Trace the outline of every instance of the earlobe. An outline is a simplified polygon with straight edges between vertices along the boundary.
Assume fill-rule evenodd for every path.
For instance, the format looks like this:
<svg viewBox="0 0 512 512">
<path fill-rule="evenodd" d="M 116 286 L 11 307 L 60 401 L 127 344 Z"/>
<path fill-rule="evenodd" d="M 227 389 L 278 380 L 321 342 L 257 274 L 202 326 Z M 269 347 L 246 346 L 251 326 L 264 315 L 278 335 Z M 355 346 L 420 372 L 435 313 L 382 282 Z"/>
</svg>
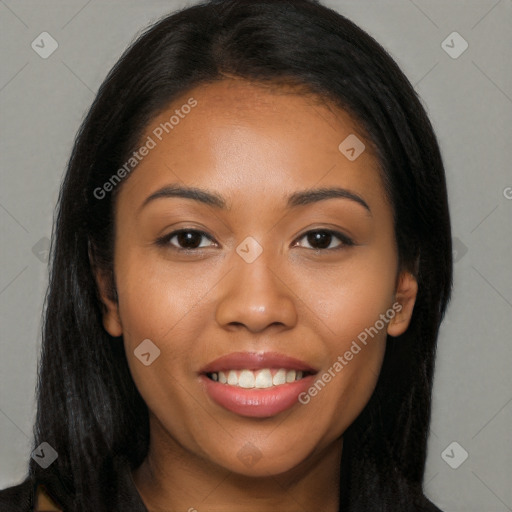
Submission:
<svg viewBox="0 0 512 512">
<path fill-rule="evenodd" d="M 397 287 L 393 309 L 396 314 L 390 321 L 388 325 L 387 332 L 390 336 L 396 337 L 404 333 L 407 329 L 411 320 L 418 290 L 418 286 L 416 278 L 409 272 L 404 271 L 400 274 Z"/>
<path fill-rule="evenodd" d="M 112 295 L 111 287 L 111 281 L 104 271 L 101 271 L 95 266 L 91 251 L 89 246 L 89 259 L 96 284 L 100 301 L 101 301 L 103 314 L 103 325 L 106 331 L 113 337 L 118 337 L 122 335 L 122 325 L 119 313 L 118 303 Z"/>
</svg>

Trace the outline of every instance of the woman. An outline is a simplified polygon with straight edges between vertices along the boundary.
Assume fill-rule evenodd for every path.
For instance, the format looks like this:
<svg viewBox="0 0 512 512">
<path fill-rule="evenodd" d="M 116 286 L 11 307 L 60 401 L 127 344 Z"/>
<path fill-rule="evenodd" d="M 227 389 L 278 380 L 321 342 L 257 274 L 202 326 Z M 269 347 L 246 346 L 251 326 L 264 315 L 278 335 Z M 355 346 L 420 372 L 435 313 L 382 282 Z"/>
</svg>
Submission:
<svg viewBox="0 0 512 512">
<path fill-rule="evenodd" d="M 26 481 L 0 493 L 1 510 L 121 510 L 324 511 L 437 511 L 422 490 L 430 416 L 435 350 L 439 326 L 448 304 L 452 282 L 451 232 L 444 169 L 432 126 L 410 83 L 382 47 L 346 18 L 312 0 L 207 1 L 164 18 L 140 37 L 125 53 L 106 78 L 78 134 L 61 191 L 52 248 L 52 269 L 46 305 L 34 446 Z"/>
</svg>

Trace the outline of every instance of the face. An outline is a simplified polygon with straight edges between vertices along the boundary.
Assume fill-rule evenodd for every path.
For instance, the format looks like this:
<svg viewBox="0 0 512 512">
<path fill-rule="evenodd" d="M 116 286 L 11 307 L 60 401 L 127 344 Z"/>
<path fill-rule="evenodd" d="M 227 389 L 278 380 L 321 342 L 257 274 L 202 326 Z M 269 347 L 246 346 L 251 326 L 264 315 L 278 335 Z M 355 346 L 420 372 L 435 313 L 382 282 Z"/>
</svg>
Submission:
<svg viewBox="0 0 512 512">
<path fill-rule="evenodd" d="M 417 291 L 413 276 L 398 271 L 392 207 L 385 196 L 376 159 L 356 124 L 346 113 L 302 95 L 271 90 L 239 80 L 227 80 L 193 89 L 150 123 L 141 141 L 152 147 L 121 186 L 116 202 L 114 271 L 118 302 L 113 303 L 103 294 L 106 307 L 104 326 L 113 337 L 122 335 L 133 380 L 150 410 L 151 444 L 184 455 L 186 460 L 197 460 L 241 474 L 256 476 L 284 473 L 326 452 L 361 412 L 375 388 L 384 355 L 386 334 L 396 336 L 406 331 Z M 357 157 L 359 145 L 338 146 L 348 137 L 356 136 L 366 149 Z M 200 189 L 203 195 L 178 192 L 176 187 Z M 336 193 L 313 194 L 319 189 L 337 189 Z M 102 276 L 97 276 L 101 291 L 105 289 Z"/>
</svg>

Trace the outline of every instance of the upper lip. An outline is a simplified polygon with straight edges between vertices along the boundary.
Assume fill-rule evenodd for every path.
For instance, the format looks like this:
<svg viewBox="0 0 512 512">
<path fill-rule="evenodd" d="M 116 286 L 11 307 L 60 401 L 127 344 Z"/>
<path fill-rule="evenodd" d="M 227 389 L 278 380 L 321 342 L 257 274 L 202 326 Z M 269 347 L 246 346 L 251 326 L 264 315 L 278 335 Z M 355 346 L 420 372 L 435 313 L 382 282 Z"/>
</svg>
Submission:
<svg viewBox="0 0 512 512">
<path fill-rule="evenodd" d="M 257 370 L 267 368 L 278 368 L 299 370 L 306 372 L 317 373 L 318 370 L 314 368 L 304 361 L 282 354 L 274 352 L 235 352 L 220 357 L 209 363 L 199 371 L 203 374 L 229 370 L 241 370 L 245 369 L 252 370 Z"/>
</svg>

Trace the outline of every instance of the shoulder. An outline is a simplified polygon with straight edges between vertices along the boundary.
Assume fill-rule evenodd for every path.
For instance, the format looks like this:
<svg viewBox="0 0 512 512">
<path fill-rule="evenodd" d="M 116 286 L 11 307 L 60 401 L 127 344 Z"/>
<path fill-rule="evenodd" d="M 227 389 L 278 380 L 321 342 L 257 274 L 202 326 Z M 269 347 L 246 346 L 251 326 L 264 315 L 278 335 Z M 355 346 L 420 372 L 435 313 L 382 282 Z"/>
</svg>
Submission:
<svg viewBox="0 0 512 512">
<path fill-rule="evenodd" d="M 444 512 L 439 508 L 427 498 L 425 496 L 425 498 L 421 512 Z"/>
<path fill-rule="evenodd" d="M 54 465 L 37 475 L 30 474 L 24 481 L 19 484 L 0 491 L 0 512 L 71 512 L 76 509 L 76 498 L 69 477 Z M 131 476 L 131 468 L 125 457 L 116 457 L 110 471 L 99 481 L 95 500 L 89 508 L 96 511 L 113 511 L 148 512 Z"/>
<path fill-rule="evenodd" d="M 32 512 L 34 509 L 34 483 L 31 478 L 27 478 L 26 480 L 19 484 L 0 491 L 0 509 L 3 512 Z"/>
<path fill-rule="evenodd" d="M 36 512 L 40 511 L 49 512 L 64 512 L 63 507 L 57 503 L 51 492 L 49 492 L 46 485 L 35 480 L 34 476 L 29 476 L 21 483 L 0 491 L 0 510 L 3 512 Z"/>
</svg>

